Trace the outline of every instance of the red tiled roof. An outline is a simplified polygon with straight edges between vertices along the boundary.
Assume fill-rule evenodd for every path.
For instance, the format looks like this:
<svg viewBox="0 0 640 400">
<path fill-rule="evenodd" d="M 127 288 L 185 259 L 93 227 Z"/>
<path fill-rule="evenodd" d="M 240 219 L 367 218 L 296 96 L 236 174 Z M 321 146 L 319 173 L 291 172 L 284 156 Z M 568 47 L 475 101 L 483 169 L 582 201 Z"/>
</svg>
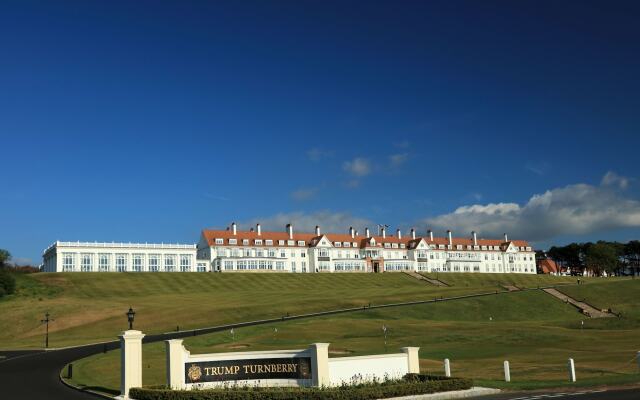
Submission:
<svg viewBox="0 0 640 400">
<path fill-rule="evenodd" d="M 551 273 L 556 273 L 560 272 L 559 268 L 555 261 L 554 261 L 550 259 L 543 259 L 538 262 L 538 265 L 542 272 L 546 274 Z"/>
<path fill-rule="evenodd" d="M 449 245 L 448 238 L 444 237 L 436 237 L 432 240 L 428 237 L 417 237 L 414 239 L 410 236 L 399 239 L 395 236 L 373 236 L 369 238 L 362 236 L 357 236 L 353 237 L 349 234 L 330 233 L 318 235 L 311 233 L 298 233 L 294 232 L 291 240 L 286 232 L 261 232 L 260 236 L 256 231 L 237 231 L 235 236 L 232 230 L 211 230 L 205 229 L 201 233 L 211 247 L 215 244 L 215 238 L 224 239 L 224 245 L 230 245 L 228 239 L 235 238 L 238 246 L 242 246 L 242 242 L 245 238 L 249 240 L 249 245 L 254 245 L 254 239 L 263 239 L 263 246 L 267 246 L 264 241 L 269 240 L 273 241 L 272 246 L 278 246 L 278 240 L 284 240 L 286 245 L 286 241 L 290 240 L 296 241 L 295 247 L 298 241 L 305 241 L 305 247 L 312 245 L 312 242 L 317 241 L 324 235 L 331 243 L 338 242 L 357 242 L 360 248 L 368 247 L 371 238 L 375 239 L 376 247 L 384 247 L 385 243 L 405 244 L 407 248 L 414 248 L 423 239 L 427 244 L 444 245 Z M 509 242 L 518 247 L 529 247 L 528 242 L 521 240 L 513 240 L 506 242 L 502 240 L 484 239 L 477 239 L 478 246 L 506 246 Z M 462 245 L 464 251 L 469 246 L 473 246 L 473 239 L 469 238 L 452 238 L 454 249 L 458 245 Z"/>
</svg>

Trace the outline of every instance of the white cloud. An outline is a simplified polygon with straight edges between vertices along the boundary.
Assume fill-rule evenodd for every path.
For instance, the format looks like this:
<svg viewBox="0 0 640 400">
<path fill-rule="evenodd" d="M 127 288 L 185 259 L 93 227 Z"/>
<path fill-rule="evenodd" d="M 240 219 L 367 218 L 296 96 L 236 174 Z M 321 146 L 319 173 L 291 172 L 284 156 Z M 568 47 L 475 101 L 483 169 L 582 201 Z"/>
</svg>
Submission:
<svg viewBox="0 0 640 400">
<path fill-rule="evenodd" d="M 256 218 L 240 225 L 247 228 L 254 227 L 256 223 L 260 223 L 264 230 L 277 231 L 284 231 L 287 224 L 292 223 L 295 232 L 314 232 L 315 226 L 319 225 L 323 233 L 333 232 L 334 233 L 348 233 L 348 228 L 352 226 L 363 235 L 364 227 L 370 227 L 374 224 L 368 219 L 354 216 L 347 212 L 334 212 L 326 210 L 310 213 L 298 212 L 280 213 L 270 216 L 260 218 Z"/>
<path fill-rule="evenodd" d="M 371 171 L 371 165 L 367 159 L 358 157 L 350 161 L 345 161 L 343 164 L 343 169 L 350 174 L 354 176 L 361 177 L 368 175 Z"/>
<path fill-rule="evenodd" d="M 615 186 L 623 190 L 628 188 L 629 184 L 629 178 L 624 177 L 619 175 L 612 171 L 608 171 L 603 177 L 601 181 L 601 185 L 606 186 Z"/>
<path fill-rule="evenodd" d="M 297 201 L 303 201 L 308 200 L 314 197 L 316 194 L 318 190 L 317 188 L 301 188 L 292 192 L 291 195 L 292 199 L 296 200 Z"/>
<path fill-rule="evenodd" d="M 312 161 L 317 162 L 325 158 L 331 157 L 334 153 L 332 151 L 326 150 L 319 148 L 316 147 L 311 149 L 307 151 L 307 157 Z"/>
<path fill-rule="evenodd" d="M 391 162 L 391 167 L 395 168 L 399 167 L 405 163 L 408 159 L 408 154 L 406 153 L 400 153 L 398 154 L 394 154 L 390 156 L 389 155 L 390 164 Z"/>
<path fill-rule="evenodd" d="M 543 161 L 535 163 L 529 162 L 525 165 L 525 169 L 535 174 L 540 176 L 544 175 L 550 170 L 551 166 L 548 162 L 544 161 Z"/>
<path fill-rule="evenodd" d="M 425 219 L 423 222 L 436 229 L 450 229 L 462 236 L 474 230 L 479 232 L 482 237 L 499 237 L 504 232 L 509 233 L 510 237 L 534 241 L 548 240 L 559 235 L 573 235 L 593 233 L 607 230 L 631 227 L 640 227 L 640 201 L 622 196 L 608 186 L 611 178 L 603 179 L 603 185 L 599 186 L 576 184 L 550 190 L 542 194 L 535 194 L 523 205 L 515 203 L 493 203 L 482 205 L 478 204 L 460 207 L 453 212 Z"/>
</svg>

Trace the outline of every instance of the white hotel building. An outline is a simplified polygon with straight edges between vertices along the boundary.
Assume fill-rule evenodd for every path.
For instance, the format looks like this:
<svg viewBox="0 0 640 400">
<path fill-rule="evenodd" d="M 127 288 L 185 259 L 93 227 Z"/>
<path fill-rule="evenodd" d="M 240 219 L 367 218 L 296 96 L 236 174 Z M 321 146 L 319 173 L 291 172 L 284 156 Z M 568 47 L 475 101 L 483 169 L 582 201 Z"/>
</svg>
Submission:
<svg viewBox="0 0 640 400">
<path fill-rule="evenodd" d="M 122 243 L 76 242 L 66 242 L 56 241 L 43 252 L 43 272 L 50 272 L 178 272 L 207 271 L 202 262 L 200 266 L 196 266 L 196 244 L 154 244 Z"/>
<path fill-rule="evenodd" d="M 535 253 L 525 240 L 508 240 L 506 233 L 503 240 L 478 239 L 474 232 L 467 238 L 454 238 L 449 230 L 446 237 L 434 237 L 430 229 L 425 236 L 417 236 L 414 228 L 408 237 L 403 237 L 399 229 L 391 237 L 383 229 L 374 237 L 367 228 L 363 237 L 351 227 L 347 234 L 321 233 L 317 226 L 314 233 L 295 233 L 290 223 L 283 232 L 262 232 L 260 225 L 248 231 L 238 231 L 236 223 L 225 230 L 203 230 L 199 244 L 147 244 L 80 242 L 56 242 L 43 252 L 43 271 L 48 272 L 276 272 L 307 273 L 348 272 L 437 272 L 514 273 L 536 274 Z"/>
<path fill-rule="evenodd" d="M 536 274 L 535 252 L 525 240 L 508 240 L 506 233 L 503 240 L 478 239 L 474 231 L 469 238 L 454 238 L 449 230 L 446 237 L 434 237 L 430 229 L 425 237 L 418 237 L 414 228 L 408 237 L 403 237 L 398 229 L 395 236 L 388 236 L 383 228 L 378 236 L 372 236 L 367 228 L 363 237 L 351 227 L 348 234 L 321 233 L 317 226 L 314 233 L 294 233 L 293 226 L 289 224 L 284 232 L 262 232 L 259 224 L 249 231 L 238 231 L 235 222 L 226 230 L 203 230 L 197 256 L 199 262 L 206 260 L 209 269 L 218 272 L 288 272 L 305 273 L 328 272 L 390 272 L 407 271 L 430 272 L 523 273 Z"/>
</svg>

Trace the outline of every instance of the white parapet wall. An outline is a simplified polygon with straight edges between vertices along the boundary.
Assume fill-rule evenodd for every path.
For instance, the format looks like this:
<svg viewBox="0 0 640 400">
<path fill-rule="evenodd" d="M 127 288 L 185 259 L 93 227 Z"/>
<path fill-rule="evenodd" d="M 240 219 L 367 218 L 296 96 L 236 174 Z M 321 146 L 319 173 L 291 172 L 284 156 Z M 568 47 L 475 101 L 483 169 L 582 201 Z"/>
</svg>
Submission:
<svg viewBox="0 0 640 400">
<path fill-rule="evenodd" d="M 343 384 L 356 384 L 364 382 L 391 380 L 401 378 L 409 372 L 407 354 L 403 353 L 396 354 L 373 355 L 365 356 L 347 357 L 333 358 L 329 359 L 329 366 L 330 386 L 339 386 Z"/>
<path fill-rule="evenodd" d="M 419 373 L 418 347 L 402 347 L 402 353 L 350 357 L 328 358 L 328 343 L 315 343 L 303 350 L 288 350 L 202 354 L 192 355 L 182 344 L 182 340 L 167 340 L 166 344 L 167 360 L 167 384 L 173 389 L 189 390 L 232 385 L 247 386 L 336 386 L 346 384 L 397 379 L 402 378 L 406 373 Z"/>
</svg>

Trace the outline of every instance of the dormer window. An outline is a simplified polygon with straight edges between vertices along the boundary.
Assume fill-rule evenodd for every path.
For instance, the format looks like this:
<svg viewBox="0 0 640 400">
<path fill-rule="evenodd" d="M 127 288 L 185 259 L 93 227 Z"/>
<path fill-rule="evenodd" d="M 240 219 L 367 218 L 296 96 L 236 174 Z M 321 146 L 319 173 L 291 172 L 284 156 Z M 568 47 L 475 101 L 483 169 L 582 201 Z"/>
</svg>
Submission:
<svg viewBox="0 0 640 400">
<path fill-rule="evenodd" d="M 255 245 L 262 245 L 263 243 L 262 239 L 255 239 Z"/>
<path fill-rule="evenodd" d="M 229 244 L 234 245 L 238 244 L 237 243 L 237 239 L 229 239 Z"/>
<path fill-rule="evenodd" d="M 390 243 L 384 243 L 384 248 L 390 248 L 391 247 Z"/>
<path fill-rule="evenodd" d="M 216 238 L 215 240 L 215 244 L 218 244 L 219 245 L 224 243 L 224 240 L 221 238 Z"/>
<path fill-rule="evenodd" d="M 337 247 L 341 247 L 341 242 L 334 242 L 334 246 Z"/>
<path fill-rule="evenodd" d="M 293 240 L 288 240 L 287 243 L 288 246 L 293 246 L 295 245 L 295 241 Z"/>
<path fill-rule="evenodd" d="M 282 246 L 285 244 L 285 241 L 283 240 L 279 240 L 278 243 L 281 247 Z"/>
<path fill-rule="evenodd" d="M 398 248 L 398 244 L 397 243 L 393 243 L 392 246 L 392 248 Z"/>
<path fill-rule="evenodd" d="M 245 245 L 249 245 L 249 240 L 247 239 L 243 239 L 242 244 Z"/>
<path fill-rule="evenodd" d="M 344 242 L 343 245 L 343 247 L 350 247 L 351 245 L 351 243 L 349 242 Z"/>
<path fill-rule="evenodd" d="M 400 244 L 400 247 L 404 249 L 406 247 L 404 243 Z"/>
<path fill-rule="evenodd" d="M 272 246 L 273 244 L 273 240 L 266 240 L 265 243 L 267 246 Z"/>
<path fill-rule="evenodd" d="M 299 246 L 305 246 L 305 241 L 298 241 L 297 244 Z"/>
</svg>

